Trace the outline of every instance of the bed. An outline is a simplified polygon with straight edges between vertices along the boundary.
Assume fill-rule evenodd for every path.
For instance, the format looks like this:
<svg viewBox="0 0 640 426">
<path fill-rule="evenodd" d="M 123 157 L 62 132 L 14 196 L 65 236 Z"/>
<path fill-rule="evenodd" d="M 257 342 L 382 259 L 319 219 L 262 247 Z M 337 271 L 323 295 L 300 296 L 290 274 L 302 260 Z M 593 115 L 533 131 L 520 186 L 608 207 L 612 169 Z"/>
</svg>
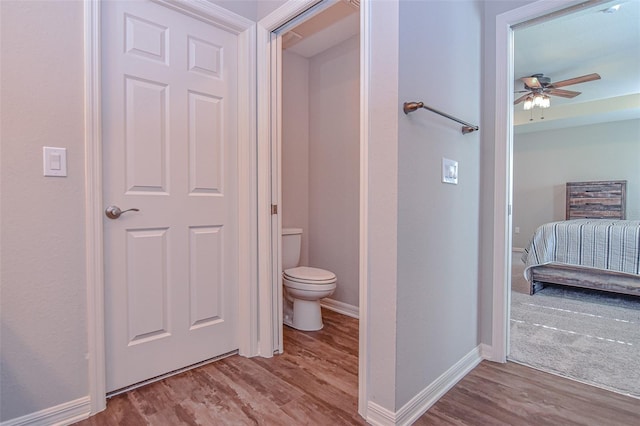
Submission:
<svg viewBox="0 0 640 426">
<path fill-rule="evenodd" d="M 547 283 L 595 289 L 599 290 L 640 296 L 640 220 L 625 220 L 625 211 L 626 181 L 598 181 L 594 182 L 567 182 L 566 214 L 567 220 L 548 223 L 540 226 L 532 237 L 522 257 L 525 264 L 525 276 L 529 282 L 532 295 Z"/>
</svg>

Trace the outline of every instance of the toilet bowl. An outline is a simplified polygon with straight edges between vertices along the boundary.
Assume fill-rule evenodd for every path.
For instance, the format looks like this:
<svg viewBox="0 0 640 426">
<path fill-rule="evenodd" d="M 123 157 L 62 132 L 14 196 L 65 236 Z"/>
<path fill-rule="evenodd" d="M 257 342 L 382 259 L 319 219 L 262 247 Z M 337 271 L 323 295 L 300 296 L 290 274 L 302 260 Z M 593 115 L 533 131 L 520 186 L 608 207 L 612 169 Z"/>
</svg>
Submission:
<svg viewBox="0 0 640 426">
<path fill-rule="evenodd" d="M 315 331 L 323 328 L 323 324 L 321 314 L 320 299 L 330 296 L 336 288 L 337 278 L 335 274 L 329 271 L 317 268 L 302 266 L 287 269 L 283 271 L 283 281 L 285 301 L 284 306 L 284 316 L 283 320 L 285 324 L 299 330 L 306 331 Z"/>
<path fill-rule="evenodd" d="M 282 232 L 283 304 L 283 323 L 293 328 L 304 331 L 315 331 L 323 328 L 320 303 L 320 299 L 330 296 L 336 288 L 337 278 L 333 272 L 322 269 L 305 266 L 298 266 L 300 258 L 302 235 L 303 231 L 299 228 L 283 228 Z"/>
</svg>

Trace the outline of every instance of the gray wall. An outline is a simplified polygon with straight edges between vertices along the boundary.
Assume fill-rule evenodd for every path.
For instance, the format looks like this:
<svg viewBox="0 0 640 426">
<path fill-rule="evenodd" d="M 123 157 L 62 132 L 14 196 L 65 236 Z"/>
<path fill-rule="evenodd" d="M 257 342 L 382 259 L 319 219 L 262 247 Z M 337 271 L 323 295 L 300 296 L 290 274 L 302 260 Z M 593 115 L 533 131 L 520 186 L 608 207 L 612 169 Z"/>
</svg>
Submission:
<svg viewBox="0 0 640 426">
<path fill-rule="evenodd" d="M 237 14 L 256 22 L 260 20 L 279 7 L 287 2 L 285 0 L 208 0 Z"/>
<path fill-rule="evenodd" d="M 479 258 L 480 270 L 479 307 L 479 327 L 480 341 L 488 345 L 492 345 L 492 326 L 494 273 L 493 268 L 493 255 L 495 171 L 495 136 L 496 84 L 494 76 L 496 75 L 496 16 L 533 2 L 535 0 L 525 1 L 508 1 L 493 0 L 484 2 L 484 15 L 482 37 L 482 103 L 481 146 L 480 161 L 482 166 L 480 176 L 480 245 Z"/>
<path fill-rule="evenodd" d="M 302 228 L 304 233 L 302 241 L 300 265 L 309 265 L 309 140 L 309 60 L 301 56 L 284 50 L 282 60 L 282 79 L 284 83 L 282 89 L 282 113 L 281 184 L 282 224 L 283 228 Z"/>
<path fill-rule="evenodd" d="M 423 390 L 479 344 L 477 332 L 478 286 L 480 133 L 462 134 L 460 125 L 428 111 L 420 110 L 406 116 L 398 109 L 400 115 L 398 179 L 398 267 L 397 338 L 397 379 L 396 408 L 401 407 L 419 392 Z M 481 3 L 473 1 L 400 2 L 400 101 L 421 100 L 433 107 L 475 124 L 480 123 L 481 75 L 475 71 L 481 68 Z M 457 185 L 441 183 L 442 157 L 457 160 L 459 165 L 459 180 Z"/>
<path fill-rule="evenodd" d="M 332 270 L 338 277 L 337 289 L 330 298 L 353 306 L 359 306 L 359 189 L 360 185 L 359 170 L 360 127 L 359 88 L 359 35 L 310 58 L 310 96 L 309 197 L 309 265 Z"/>
<path fill-rule="evenodd" d="M 357 307 L 359 291 L 359 142 L 359 37 L 355 36 L 308 59 L 285 51 L 283 57 L 282 193 L 283 213 L 283 227 L 302 227 L 304 231 L 301 264 L 330 270 L 338 276 L 337 291 L 329 298 Z"/>
<path fill-rule="evenodd" d="M 609 180 L 627 180 L 627 219 L 640 219 L 640 120 L 636 119 L 514 135 L 513 162 L 513 247 L 524 249 L 536 228 L 544 223 L 565 219 L 565 183 L 572 181 Z M 520 233 L 515 233 L 515 227 L 520 227 Z"/>
<path fill-rule="evenodd" d="M 84 209 L 83 42 L 83 2 L 19 1 L 1 1 L 1 17 L 1 135 L 1 234 L 0 361 L 0 422 L 84 397 L 88 394 L 86 304 Z M 42 146 L 66 147 L 68 157 L 68 177 L 42 177 Z"/>
</svg>

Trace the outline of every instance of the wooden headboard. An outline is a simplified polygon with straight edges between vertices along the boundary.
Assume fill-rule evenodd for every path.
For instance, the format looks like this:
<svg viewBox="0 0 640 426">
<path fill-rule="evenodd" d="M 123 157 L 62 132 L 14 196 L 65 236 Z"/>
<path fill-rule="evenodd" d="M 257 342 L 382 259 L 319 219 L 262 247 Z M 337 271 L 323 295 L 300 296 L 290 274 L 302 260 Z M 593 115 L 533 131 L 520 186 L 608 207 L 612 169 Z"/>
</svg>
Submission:
<svg viewBox="0 0 640 426">
<path fill-rule="evenodd" d="M 626 219 L 626 180 L 620 180 L 616 181 L 566 182 L 566 219 L 593 218 L 616 219 Z"/>
</svg>

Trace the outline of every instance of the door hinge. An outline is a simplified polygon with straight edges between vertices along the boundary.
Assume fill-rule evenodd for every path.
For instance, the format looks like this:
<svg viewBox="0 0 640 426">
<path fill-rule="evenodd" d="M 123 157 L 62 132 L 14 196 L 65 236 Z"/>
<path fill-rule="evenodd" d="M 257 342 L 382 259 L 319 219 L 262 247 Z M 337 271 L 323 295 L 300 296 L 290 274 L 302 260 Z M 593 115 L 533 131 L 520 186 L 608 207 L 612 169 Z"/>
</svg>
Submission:
<svg viewBox="0 0 640 426">
<path fill-rule="evenodd" d="M 271 214 L 274 215 L 278 214 L 278 205 L 276 204 L 272 204 L 271 207 Z"/>
</svg>

